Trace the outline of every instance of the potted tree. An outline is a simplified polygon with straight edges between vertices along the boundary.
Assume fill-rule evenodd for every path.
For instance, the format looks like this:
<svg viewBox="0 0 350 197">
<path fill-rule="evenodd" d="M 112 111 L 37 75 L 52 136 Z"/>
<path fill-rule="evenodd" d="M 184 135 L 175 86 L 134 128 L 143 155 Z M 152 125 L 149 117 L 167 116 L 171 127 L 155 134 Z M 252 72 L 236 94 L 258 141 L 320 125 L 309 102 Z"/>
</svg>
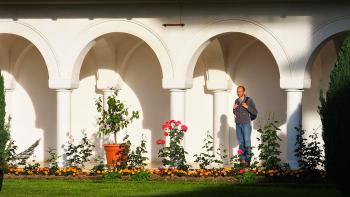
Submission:
<svg viewBox="0 0 350 197">
<path fill-rule="evenodd" d="M 104 148 L 106 153 L 107 163 L 108 166 L 119 166 L 126 162 L 129 149 L 129 144 L 123 143 L 117 144 L 117 133 L 127 128 L 129 124 L 133 122 L 133 120 L 139 118 L 139 111 L 134 111 L 130 114 L 128 109 L 122 101 L 118 99 L 118 90 L 114 90 L 114 94 L 107 98 L 107 107 L 103 108 L 103 102 L 101 97 L 98 98 L 95 104 L 96 104 L 97 110 L 100 114 L 98 121 L 99 129 L 98 133 L 99 137 L 113 134 L 113 139 L 114 139 L 113 143 L 104 144 Z"/>
<path fill-rule="evenodd" d="M 6 149 L 7 143 L 10 137 L 10 135 L 6 126 L 5 121 L 6 112 L 5 111 L 5 104 L 6 106 L 5 99 L 4 82 L 3 77 L 4 76 L 0 75 L 0 190 L 1 192 L 3 180 L 5 168 L 6 168 L 6 156 L 7 154 Z"/>
</svg>

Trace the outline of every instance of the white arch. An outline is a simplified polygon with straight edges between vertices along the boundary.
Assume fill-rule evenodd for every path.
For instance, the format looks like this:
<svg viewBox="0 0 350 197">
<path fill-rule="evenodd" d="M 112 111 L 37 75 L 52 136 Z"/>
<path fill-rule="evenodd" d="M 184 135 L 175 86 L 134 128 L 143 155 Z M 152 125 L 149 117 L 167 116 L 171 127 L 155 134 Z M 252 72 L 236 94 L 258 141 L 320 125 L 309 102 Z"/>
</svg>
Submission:
<svg viewBox="0 0 350 197">
<path fill-rule="evenodd" d="M 308 89 L 311 85 L 310 72 L 311 61 L 314 54 L 314 53 L 321 44 L 328 39 L 334 35 L 340 33 L 348 31 L 350 31 L 350 16 L 342 16 L 344 17 L 339 17 L 328 21 L 318 26 L 313 32 L 312 44 L 301 65 L 299 65 L 304 67 L 300 68 L 304 71 L 304 87 Z"/>
<path fill-rule="evenodd" d="M 190 44 L 184 55 L 186 58 L 183 58 L 188 62 L 182 62 L 187 65 L 188 65 L 186 73 L 186 79 L 191 81 L 193 74 L 194 68 L 197 60 L 199 56 L 204 49 L 210 42 L 211 39 L 219 35 L 226 33 L 243 33 L 254 37 L 259 40 L 270 50 L 276 61 L 279 69 L 280 77 L 290 77 L 291 71 L 291 64 L 285 51 L 282 45 L 276 36 L 268 29 L 262 25 L 257 23 L 257 22 L 245 19 L 231 19 L 225 20 L 217 21 L 209 25 L 203 29 L 196 35 L 193 36 L 194 38 Z M 187 51 L 192 51 L 192 55 L 186 57 L 186 52 L 188 54 L 190 53 Z"/>
<path fill-rule="evenodd" d="M 173 73 L 172 62 L 170 57 L 166 46 L 157 34 L 152 31 L 151 29 L 140 23 L 132 20 L 125 20 L 111 19 L 109 20 L 105 20 L 95 23 L 90 26 L 84 31 L 79 34 L 79 38 L 77 38 L 77 42 L 73 45 L 67 54 L 68 58 L 67 59 L 66 65 L 72 65 L 71 70 L 71 76 L 73 81 L 79 81 L 79 75 L 83 60 L 85 56 L 88 51 L 93 45 L 95 39 L 106 34 L 111 33 L 125 33 L 130 34 L 137 37 L 141 39 L 148 44 L 155 53 L 160 63 L 163 77 L 169 79 L 173 78 Z"/>
<path fill-rule="evenodd" d="M 0 21 L 0 34 L 11 34 L 19 36 L 24 38 L 33 44 L 40 52 L 43 57 L 44 60 L 48 70 L 49 78 L 59 78 L 60 74 L 59 66 L 59 62 L 55 53 L 46 37 L 38 30 L 32 26 L 23 22 L 17 21 Z"/>
</svg>

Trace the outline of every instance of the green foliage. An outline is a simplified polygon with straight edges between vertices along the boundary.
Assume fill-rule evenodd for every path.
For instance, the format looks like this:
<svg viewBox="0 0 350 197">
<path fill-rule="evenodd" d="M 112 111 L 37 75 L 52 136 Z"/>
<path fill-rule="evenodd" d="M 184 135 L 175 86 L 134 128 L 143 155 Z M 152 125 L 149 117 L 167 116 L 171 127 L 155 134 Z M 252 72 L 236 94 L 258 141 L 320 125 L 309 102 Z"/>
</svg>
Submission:
<svg viewBox="0 0 350 197">
<path fill-rule="evenodd" d="M 117 98 L 118 96 L 118 90 L 115 90 L 113 95 L 108 97 L 107 102 L 108 108 L 106 111 L 103 107 L 103 102 L 101 97 L 99 97 L 95 103 L 97 110 L 100 114 L 100 117 L 98 118 L 99 132 L 99 136 L 113 134 L 114 136 L 114 142 L 116 145 L 117 141 L 116 136 L 118 132 L 128 127 L 129 124 L 133 122 L 134 119 L 138 119 L 139 117 L 139 112 L 137 111 L 132 111 L 132 113 L 130 116 L 129 110 L 122 101 Z"/>
<path fill-rule="evenodd" d="M 98 164 L 93 166 L 94 167 L 90 170 L 90 174 L 93 175 L 97 175 L 99 171 L 100 172 L 101 172 L 107 169 L 107 166 L 105 165 L 103 160 L 100 160 Z"/>
<path fill-rule="evenodd" d="M 250 155 L 251 159 L 250 165 L 247 164 L 243 157 L 243 153 L 242 153 L 238 151 L 238 153 L 233 155 L 230 159 L 230 164 L 233 165 L 233 168 L 238 171 L 240 170 L 249 168 L 252 169 L 256 168 L 258 163 L 254 157 L 254 155 L 252 151 L 251 151 Z"/>
<path fill-rule="evenodd" d="M 23 151 L 19 153 L 16 153 L 18 146 L 16 145 L 14 140 L 10 139 L 10 140 L 8 143 L 5 151 L 6 155 L 6 162 L 8 166 L 12 167 L 16 167 L 19 165 L 26 165 L 27 163 L 27 161 L 34 153 L 35 148 L 39 145 L 40 141 L 40 139 L 36 140 L 33 144 Z"/>
<path fill-rule="evenodd" d="M 48 151 L 49 155 L 49 157 L 46 161 L 48 162 L 49 168 L 49 173 L 51 174 L 55 174 L 56 171 L 59 170 L 58 161 L 59 156 L 58 156 L 55 148 L 53 148 L 49 147 Z"/>
<path fill-rule="evenodd" d="M 325 155 L 326 159 L 325 168 L 327 172 L 327 177 L 341 188 L 345 192 L 350 193 L 350 173 L 347 169 L 350 162 L 350 157 L 348 157 L 348 140 L 350 137 L 349 127 L 350 117 L 349 115 L 350 103 L 350 37 L 349 34 L 345 39 L 341 48 L 338 53 L 336 62 L 334 68 L 331 73 L 330 76 L 329 88 L 324 97 L 323 92 L 321 89 L 319 111 L 321 118 L 323 129 L 323 139 L 325 143 Z M 338 170 L 342 170 L 341 174 Z"/>
<path fill-rule="evenodd" d="M 180 124 L 176 125 L 174 124 L 176 123 L 169 123 L 171 124 L 165 132 L 169 132 L 168 133 L 169 136 L 166 137 L 170 137 L 170 142 L 169 146 L 164 146 L 160 149 L 158 153 L 158 157 L 162 158 L 162 162 L 164 166 L 170 167 L 174 167 L 178 169 L 185 170 L 185 171 L 189 169 L 190 165 L 187 164 L 186 159 L 186 154 L 188 154 L 189 153 L 184 150 L 184 147 L 180 144 L 183 140 L 185 131 L 180 128 Z"/>
<path fill-rule="evenodd" d="M 40 164 L 35 162 L 35 160 L 32 160 L 32 163 L 34 164 L 28 163 L 26 163 L 24 167 L 24 171 L 28 174 L 30 174 L 35 171 L 40 167 Z"/>
<path fill-rule="evenodd" d="M 5 109 L 6 105 L 5 100 L 5 95 L 4 80 L 2 74 L 0 74 L 0 168 L 4 167 L 6 164 L 6 148 L 7 144 L 10 139 L 10 134 L 6 128 L 5 119 L 6 114 Z"/>
<path fill-rule="evenodd" d="M 8 123 L 7 121 L 5 128 L 6 130 L 9 134 L 9 140 L 6 146 L 5 151 L 6 165 L 12 167 L 17 167 L 16 157 L 16 150 L 19 148 L 17 147 L 19 146 L 15 145 L 15 141 L 11 139 L 10 135 L 11 127 L 11 118 L 9 115 L 8 119 Z"/>
<path fill-rule="evenodd" d="M 139 167 L 143 167 L 147 165 L 145 162 L 147 159 L 148 161 L 148 157 L 142 156 L 148 152 L 146 148 L 146 139 L 145 141 L 143 134 L 142 136 L 141 143 L 136 149 L 131 151 L 128 155 L 128 166 L 131 168 Z"/>
<path fill-rule="evenodd" d="M 26 165 L 27 161 L 34 153 L 35 148 L 39 145 L 40 141 L 40 139 L 39 139 L 35 141 L 32 145 L 22 152 L 18 154 L 16 154 L 14 158 L 19 161 L 18 164 L 21 165 Z"/>
<path fill-rule="evenodd" d="M 275 169 L 279 169 L 281 166 L 280 161 L 281 163 L 281 159 L 279 157 L 281 152 L 279 150 L 280 146 L 279 143 L 282 139 L 277 135 L 280 130 L 277 126 L 278 121 L 273 120 L 273 118 L 269 117 L 265 126 L 259 128 L 258 131 L 261 135 L 260 138 L 257 138 L 260 143 L 258 146 L 258 150 L 260 150 L 260 152 L 259 157 L 262 162 L 262 167 L 266 169 L 266 170 Z"/>
<path fill-rule="evenodd" d="M 74 141 L 70 135 L 70 140 L 68 141 L 68 145 L 66 149 L 65 150 L 66 161 L 65 165 L 71 167 L 83 168 L 84 167 L 86 162 L 90 160 L 90 156 L 92 155 L 92 148 L 95 147 L 88 139 L 86 134 L 83 130 L 82 133 L 83 137 L 80 142 L 80 143 L 76 145 L 73 143 Z"/>
<path fill-rule="evenodd" d="M 245 184 L 252 184 L 256 182 L 256 174 L 252 171 L 247 171 L 245 172 L 241 175 L 237 176 L 238 180 L 239 178 L 240 183 Z"/>
<path fill-rule="evenodd" d="M 130 179 L 133 181 L 149 181 L 150 179 L 150 175 L 147 171 L 141 170 L 143 171 L 140 171 L 130 176 Z"/>
<path fill-rule="evenodd" d="M 19 165 L 26 165 L 28 160 L 34 153 L 35 148 L 39 145 L 40 141 L 40 139 L 36 140 L 33 144 L 23 151 L 19 153 L 16 153 L 18 147 L 15 143 L 15 140 L 11 139 L 11 134 L 10 136 L 11 130 L 11 117 L 8 117 L 8 120 L 5 125 L 5 130 L 9 135 L 9 139 L 6 145 L 5 152 L 4 150 L 5 162 L 5 166 L 10 167 L 16 167 Z"/>
<path fill-rule="evenodd" d="M 6 163 L 8 167 L 17 167 L 18 165 L 16 158 L 16 152 L 18 148 L 18 147 L 19 146 L 15 145 L 15 141 L 11 139 L 10 139 L 7 145 L 6 150 Z"/>
<path fill-rule="evenodd" d="M 206 137 L 204 140 L 204 145 L 202 148 L 206 152 L 203 152 L 199 154 L 196 154 L 192 157 L 195 157 L 195 161 L 193 162 L 199 163 L 200 168 L 203 169 L 213 168 L 215 167 L 211 165 L 214 165 L 223 164 L 223 161 L 218 159 L 216 159 L 214 152 L 213 137 L 211 136 L 209 131 L 207 131 L 206 136 Z M 220 149 L 216 152 L 220 153 L 221 152 Z M 226 157 L 224 156 L 222 157 L 226 158 L 228 156 L 226 154 Z"/>
<path fill-rule="evenodd" d="M 102 175 L 104 176 L 102 176 L 104 180 L 110 181 L 114 181 L 118 180 L 117 181 L 121 179 L 122 176 L 121 173 L 111 171 L 109 172 L 108 172 L 104 174 Z"/>
<path fill-rule="evenodd" d="M 318 140 L 318 134 L 315 129 L 313 133 L 314 134 L 309 135 L 310 143 L 304 136 L 306 131 L 302 128 L 301 124 L 300 126 L 295 128 L 296 129 L 298 134 L 296 138 L 296 147 L 295 154 L 298 158 L 298 163 L 301 169 L 313 171 L 317 169 L 319 167 L 323 167 L 324 163 L 324 159 L 323 152 L 320 146 L 321 143 Z"/>
</svg>

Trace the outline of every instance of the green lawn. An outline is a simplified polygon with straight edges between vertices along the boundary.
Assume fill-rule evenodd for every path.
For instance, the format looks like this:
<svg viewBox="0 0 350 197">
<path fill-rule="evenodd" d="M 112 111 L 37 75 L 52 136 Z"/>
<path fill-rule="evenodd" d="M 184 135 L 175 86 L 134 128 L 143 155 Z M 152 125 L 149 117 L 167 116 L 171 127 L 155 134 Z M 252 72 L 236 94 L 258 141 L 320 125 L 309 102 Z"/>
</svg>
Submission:
<svg viewBox="0 0 350 197">
<path fill-rule="evenodd" d="M 259 196 L 257 197 L 267 196 L 271 197 L 278 196 L 289 197 L 300 197 L 304 196 L 309 197 L 315 196 L 320 197 L 331 197 L 342 196 L 333 187 L 324 185 L 302 185 L 280 184 L 250 185 L 245 185 L 225 183 L 199 182 L 126 182 L 112 182 L 102 181 L 80 180 L 4 180 L 3 190 L 0 194 L 0 196 L 86 196 L 192 196 L 208 196 L 212 197 L 221 196 L 233 196 L 237 197 L 244 196 Z"/>
</svg>

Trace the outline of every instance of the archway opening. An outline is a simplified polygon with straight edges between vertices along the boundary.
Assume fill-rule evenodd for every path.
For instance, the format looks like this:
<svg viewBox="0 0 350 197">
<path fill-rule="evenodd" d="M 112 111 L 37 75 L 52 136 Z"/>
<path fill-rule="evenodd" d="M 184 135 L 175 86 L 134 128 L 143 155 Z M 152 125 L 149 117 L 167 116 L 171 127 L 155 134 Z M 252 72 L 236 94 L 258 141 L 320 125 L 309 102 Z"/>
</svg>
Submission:
<svg viewBox="0 0 350 197">
<path fill-rule="evenodd" d="M 22 151 L 31 145 L 38 139 L 40 139 L 40 144 L 35 150 L 33 158 L 37 162 L 43 163 L 48 156 L 47 151 L 49 147 L 56 147 L 56 98 L 55 91 L 48 88 L 48 70 L 42 55 L 34 44 L 25 38 L 12 34 L 0 34 L 0 67 L 4 76 L 7 90 L 6 97 L 6 114 L 11 116 L 11 137 L 16 141 L 15 143 L 18 147 L 18 152 Z"/>
<path fill-rule="evenodd" d="M 222 143 L 226 140 L 221 130 L 213 133 L 213 127 L 214 121 L 213 112 L 213 90 L 208 90 L 208 81 L 214 83 L 224 83 L 228 81 L 228 87 L 231 87 L 228 92 L 227 101 L 227 118 L 229 129 L 227 136 L 229 143 L 227 148 L 231 155 L 236 152 L 238 145 L 236 138 L 235 121 L 232 111 L 232 107 L 236 98 L 236 87 L 239 85 L 245 85 L 247 95 L 253 99 L 259 112 L 257 120 L 254 120 L 252 136 L 252 146 L 255 147 L 254 154 L 258 155 L 257 147 L 259 142 L 257 140 L 258 134 L 257 130 L 261 124 L 264 124 L 269 115 L 273 114 L 274 118 L 279 121 L 278 125 L 282 131 L 279 135 L 282 139 L 281 149 L 282 153 L 281 158 L 286 162 L 286 133 L 285 129 L 286 117 L 285 113 L 286 109 L 286 92 L 280 88 L 279 80 L 280 76 L 278 66 L 273 55 L 270 51 L 261 41 L 254 37 L 246 34 L 233 32 L 218 35 L 210 39 L 210 43 L 202 52 L 197 61 L 193 76 L 193 88 L 188 91 L 186 99 L 187 103 L 187 109 L 186 120 L 189 125 L 194 128 L 194 133 L 188 133 L 188 138 L 193 139 L 186 149 L 190 151 L 190 155 L 200 152 L 205 136 L 205 132 L 209 130 L 214 136 L 216 132 Z M 220 55 L 212 55 L 220 51 Z M 227 86 L 223 84 L 218 87 L 224 87 Z M 207 116 L 202 115 L 207 113 Z"/>
<path fill-rule="evenodd" d="M 128 130 L 132 144 L 132 149 L 139 145 L 143 134 L 147 141 L 148 158 L 149 158 L 148 164 L 157 163 L 158 146 L 155 143 L 156 139 L 161 138 L 162 133 L 160 125 L 169 117 L 169 93 L 162 88 L 162 72 L 160 64 L 153 50 L 141 39 L 128 33 L 109 33 L 95 39 L 95 44 L 88 52 L 84 59 L 81 69 L 79 78 L 80 82 L 78 89 L 73 90 L 72 97 L 72 134 L 75 139 L 79 138 L 81 130 L 85 130 L 94 140 L 96 144 L 99 140 L 95 133 L 98 131 L 97 119 L 98 114 L 96 110 L 95 103 L 96 98 L 102 96 L 102 91 L 96 87 L 99 80 L 114 81 L 119 75 L 122 86 L 119 97 L 132 109 L 140 111 L 140 119 L 131 124 Z M 97 144 L 96 154 L 103 157 L 104 152 L 100 147 L 101 144 Z M 119 142 L 123 139 L 125 133 L 121 132 L 117 137 Z M 113 73 L 112 77 L 103 73 Z"/>
<path fill-rule="evenodd" d="M 322 134 L 322 125 L 319 113 L 318 112 L 318 108 L 320 105 L 319 99 L 320 95 L 320 89 L 324 92 L 328 90 L 330 74 L 335 65 L 338 53 L 345 38 L 348 34 L 348 32 L 341 32 L 331 36 L 323 41 L 313 52 L 309 59 L 307 67 L 306 66 L 305 80 L 309 80 L 311 83 L 311 87 L 304 90 L 302 103 L 303 109 L 303 127 L 306 131 L 304 136 L 308 136 L 314 132 L 315 132 L 320 136 L 319 140 L 323 145 Z"/>
</svg>

